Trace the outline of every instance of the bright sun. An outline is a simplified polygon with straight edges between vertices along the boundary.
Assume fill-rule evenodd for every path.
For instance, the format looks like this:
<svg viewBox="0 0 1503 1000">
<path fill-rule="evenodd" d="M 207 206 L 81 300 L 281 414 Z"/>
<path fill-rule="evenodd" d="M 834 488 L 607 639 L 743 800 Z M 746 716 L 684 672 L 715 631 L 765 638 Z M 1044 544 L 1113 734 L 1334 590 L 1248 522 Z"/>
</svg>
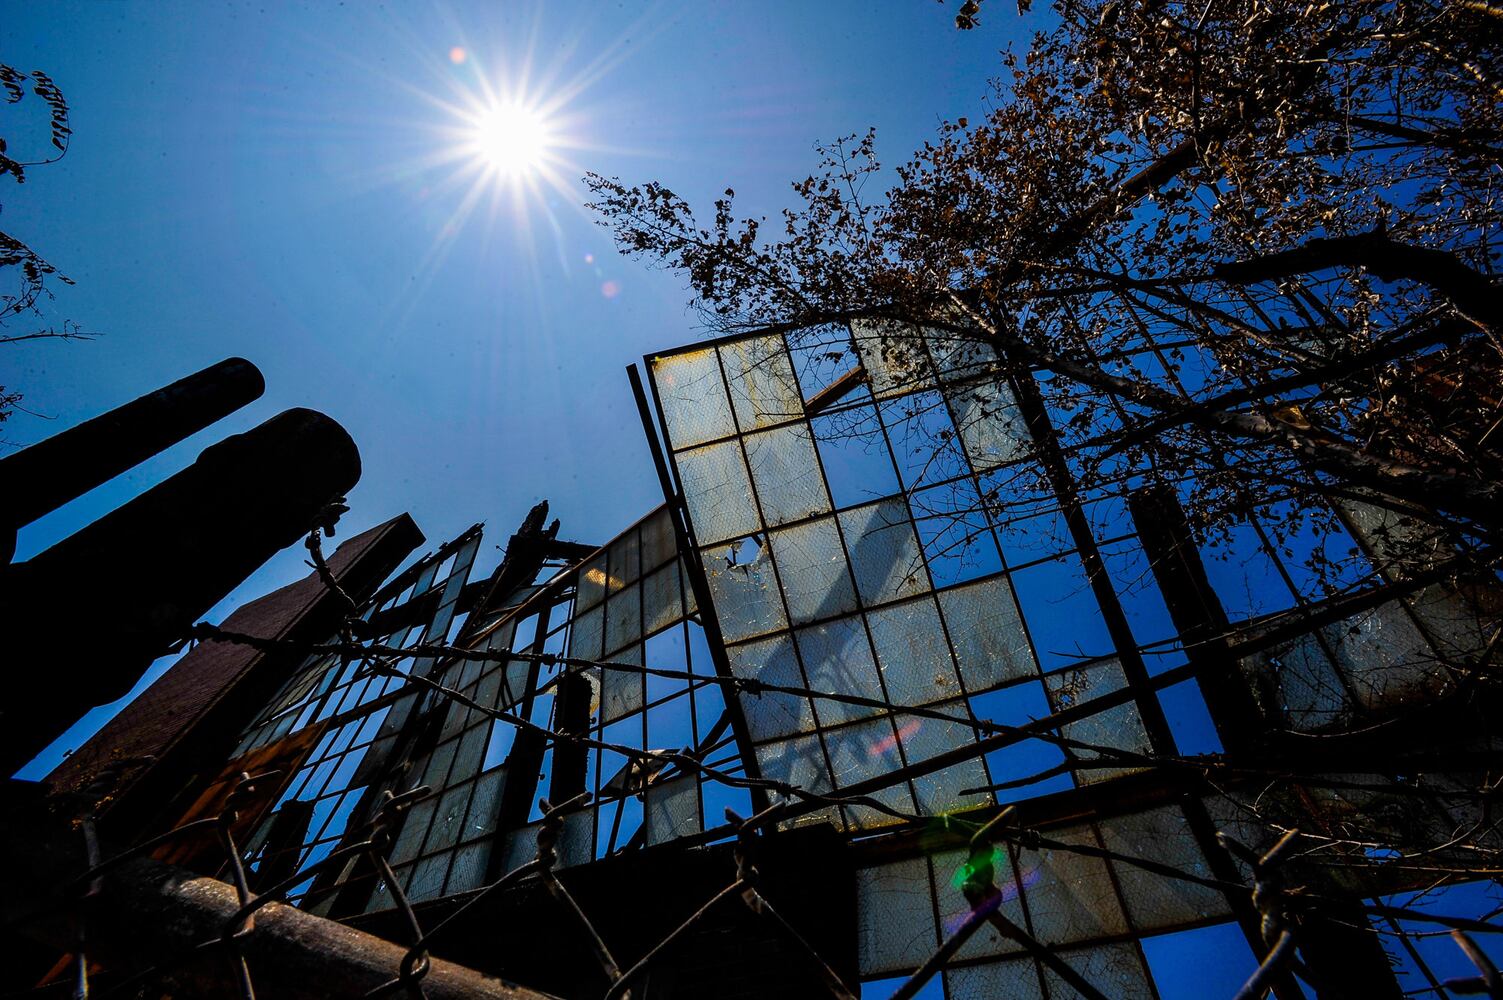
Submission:
<svg viewBox="0 0 1503 1000">
<path fill-rule="evenodd" d="M 492 106 L 476 116 L 473 125 L 472 144 L 475 156 L 490 169 L 502 177 L 521 178 L 535 174 L 546 164 L 552 140 L 547 121 L 536 111 L 514 102 Z"/>
</svg>

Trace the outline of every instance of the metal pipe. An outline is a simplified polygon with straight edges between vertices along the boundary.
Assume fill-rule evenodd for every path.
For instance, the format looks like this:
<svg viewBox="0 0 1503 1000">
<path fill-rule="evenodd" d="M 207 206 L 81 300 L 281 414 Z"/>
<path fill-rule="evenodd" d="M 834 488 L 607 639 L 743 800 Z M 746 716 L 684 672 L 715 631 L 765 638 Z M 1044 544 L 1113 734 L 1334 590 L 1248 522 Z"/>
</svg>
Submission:
<svg viewBox="0 0 1503 1000">
<path fill-rule="evenodd" d="M 86 909 L 88 956 L 116 974 L 133 975 L 157 967 L 174 996 L 232 996 L 232 964 L 225 946 L 201 947 L 222 937 L 241 907 L 233 886 L 143 856 L 114 867 L 97 878 Z M 393 979 L 408 949 L 391 942 L 278 902 L 256 910 L 252 930 L 236 939 L 259 995 L 308 1000 L 361 995 Z M 77 897 L 66 888 L 84 871 L 83 838 L 56 817 L 38 818 L 36 808 L 4 809 L 0 843 L 19 883 L 0 905 L 0 921 L 7 929 L 68 953 L 76 949 Z M 455 963 L 434 959 L 421 987 L 428 1000 L 546 1000 L 548 995 L 519 987 Z"/>
<path fill-rule="evenodd" d="M 0 460 L 0 518 L 6 539 L 13 543 L 13 531 L 55 509 L 260 397 L 266 387 L 261 373 L 249 360 L 229 358 L 80 424 Z M 6 562 L 12 553 L 4 552 Z"/>
<path fill-rule="evenodd" d="M 3 674 L 8 694 L 0 703 L 0 765 L 8 775 L 51 742 L 88 709 L 122 697 L 150 665 L 200 617 L 271 556 L 306 534 L 321 511 L 355 485 L 361 472 L 358 451 L 351 437 L 333 419 L 311 410 L 293 409 L 206 449 L 191 466 L 27 562 L 0 568 L 0 623 L 9 644 Z"/>
</svg>

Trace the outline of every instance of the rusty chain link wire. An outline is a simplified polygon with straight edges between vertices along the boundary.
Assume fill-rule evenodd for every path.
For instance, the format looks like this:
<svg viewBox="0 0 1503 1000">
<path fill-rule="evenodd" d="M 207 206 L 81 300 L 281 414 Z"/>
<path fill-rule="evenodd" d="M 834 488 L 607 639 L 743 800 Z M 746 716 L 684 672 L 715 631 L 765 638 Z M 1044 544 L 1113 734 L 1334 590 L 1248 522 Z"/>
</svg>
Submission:
<svg viewBox="0 0 1503 1000">
<path fill-rule="evenodd" d="M 131 759 L 112 763 L 77 797 L 85 802 L 76 823 L 84 839 L 88 869 L 71 884 L 77 918 L 71 995 L 82 1000 L 91 997 L 87 936 L 90 902 L 108 871 L 192 834 L 212 832 L 239 904 L 215 936 L 178 957 L 114 983 L 106 997 L 164 979 L 179 965 L 201 959 L 205 952 L 224 952 L 242 1000 L 255 1000 L 253 976 L 242 945 L 256 932 L 256 911 L 287 896 L 291 890 L 360 856 L 367 858 L 390 895 L 409 942 L 389 980 L 363 993 L 371 998 L 401 995 L 423 999 L 434 943 L 450 934 L 497 892 L 534 877 L 567 915 L 593 956 L 607 985 L 602 1000 L 629 1000 L 633 983 L 710 914 L 729 902 L 738 901 L 808 960 L 824 991 L 838 1000 L 855 1000 L 860 987 L 845 982 L 761 892 L 755 859 L 761 839 L 800 804 L 867 805 L 909 820 L 918 819 L 863 796 L 820 795 L 790 784 L 727 775 L 684 755 L 624 747 L 549 729 L 479 703 L 429 678 L 407 678 L 435 694 L 544 736 L 640 757 L 668 758 L 708 779 L 744 787 L 756 782 L 787 797 L 745 820 L 727 808 L 725 829 L 734 837 L 735 878 L 624 970 L 582 907 L 555 874 L 558 842 L 566 816 L 590 802 L 588 791 L 556 805 L 543 798 L 535 857 L 483 887 L 426 931 L 389 860 L 394 830 L 410 808 L 434 793 L 424 785 L 396 794 L 386 791 L 360 839 L 299 870 L 259 893 L 252 892 L 234 826 L 258 787 L 279 773 L 241 774 L 217 815 L 183 824 L 102 860 L 96 829 L 97 804 L 109 796 L 124 770 L 148 761 Z M 1284 861 L 1302 834 L 1291 829 L 1261 855 L 1224 833 L 1217 835 L 1222 846 L 1252 869 L 1251 888 L 1105 848 L 1061 842 L 1016 825 L 1014 807 L 1006 807 L 982 825 L 951 817 L 960 827 L 974 826 L 958 883 L 971 911 L 892 996 L 893 1000 L 912 1000 L 984 924 L 993 927 L 1088 1000 L 1105 1000 L 1105 995 L 1046 944 L 1000 912 L 1004 894 L 996 882 L 996 861 L 1005 848 L 1068 851 L 1132 865 L 1158 875 L 1231 892 L 1249 893 L 1268 951 L 1235 1000 L 1263 997 L 1276 977 L 1287 971 L 1309 974 L 1299 961 Z M 1392 918 L 1429 921 L 1446 927 L 1479 974 L 1446 981 L 1447 990 L 1503 998 L 1503 976 L 1466 933 L 1500 931 L 1488 922 L 1436 916 L 1404 908 L 1368 904 L 1365 911 Z M 347 623 L 336 647 L 317 647 L 374 673 L 392 669 L 385 656 L 414 652 L 356 645 Z M 280 641 L 246 637 L 199 625 L 193 637 L 265 647 Z M 558 666 L 588 665 L 674 675 L 638 665 L 597 663 L 544 654 L 532 658 Z M 1126 753 L 1042 733 L 1032 726 L 1017 732 L 1120 758 Z M 341 595 L 323 557 L 316 528 L 307 546 L 321 578 Z M 859 701 L 863 699 L 799 689 L 806 695 Z M 350 884 L 337 879 L 320 894 Z M 433 652 L 476 654 L 444 647 Z M 527 656 L 486 653 L 485 658 Z"/>
</svg>

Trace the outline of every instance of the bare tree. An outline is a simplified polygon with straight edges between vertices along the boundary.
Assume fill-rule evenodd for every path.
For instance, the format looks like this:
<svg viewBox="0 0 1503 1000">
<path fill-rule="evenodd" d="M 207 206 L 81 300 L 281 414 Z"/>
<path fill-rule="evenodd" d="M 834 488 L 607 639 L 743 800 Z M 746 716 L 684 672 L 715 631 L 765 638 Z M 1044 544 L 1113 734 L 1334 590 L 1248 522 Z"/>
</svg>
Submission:
<svg viewBox="0 0 1503 1000">
<path fill-rule="evenodd" d="M 46 135 L 51 150 L 30 160 L 19 149 L 13 153 L 8 139 L 0 135 L 0 176 L 10 177 L 16 184 L 25 183 L 28 169 L 56 162 L 66 153 L 72 130 L 68 123 L 68 105 L 61 91 L 47 74 L 39 70 L 26 73 L 0 63 L 0 87 L 4 88 L 6 104 L 18 105 L 30 92 L 44 103 L 47 115 Z M 19 316 L 40 315 L 40 304 L 52 296 L 47 286 L 49 280 L 73 283 L 25 242 L 0 230 L 0 268 L 11 275 L 12 287 L 0 292 L 0 331 Z M 17 334 L 0 332 L 1 345 L 39 339 L 89 339 L 76 324 L 64 323 L 54 329 L 40 329 Z M 20 393 L 0 385 L 0 422 L 4 421 L 22 397 Z"/>
<path fill-rule="evenodd" d="M 1360 616 L 1325 626 L 1321 641 L 1352 662 L 1335 671 L 1363 712 L 1295 719 L 1289 685 L 1308 649 L 1295 641 L 1253 657 L 1249 682 L 1287 732 L 1337 732 L 1416 719 L 1429 699 L 1461 692 L 1489 703 L 1500 613 L 1496 579 L 1503 514 L 1503 318 L 1497 281 L 1503 146 L 1503 9 L 1492 3 L 1068 0 L 1024 54 L 1007 54 L 984 117 L 953 121 L 889 176 L 880 167 L 873 132 L 820 145 L 818 170 L 793 185 L 794 204 L 776 220 L 737 217 L 729 189 L 706 221 L 668 187 L 590 176 L 596 209 L 624 252 L 684 274 L 705 324 L 717 334 L 776 329 L 832 367 L 805 405 L 811 414 L 863 383 L 876 393 L 937 366 L 961 437 L 967 435 L 957 398 L 977 422 L 1044 417 L 1075 492 L 1088 498 L 1161 491 L 1183 512 L 1195 539 L 1212 550 L 1255 517 L 1276 547 L 1312 527 L 1340 543 L 1301 552 L 1327 603 L 1362 594 L 1401 595 L 1419 620 L 1442 598 L 1421 583 L 1438 579 L 1473 631 L 1395 681 L 1403 639 Z M 1353 793 L 1349 820 L 1322 833 L 1326 862 L 1367 870 L 1376 844 L 1430 859 L 1435 880 L 1481 869 L 1462 856 L 1497 858 L 1500 844 L 1485 809 L 1474 822 L 1421 822 L 1426 809 L 1377 781 Z M 957 522 L 953 544 L 964 549 L 968 509 L 1015 511 L 1038 493 L 1025 462 L 974 500 L 930 512 Z M 1246 818 L 1273 831 L 1299 824 L 1309 780 L 1283 776 L 1249 799 Z M 1461 798 L 1488 794 L 1495 776 L 1454 763 L 1442 781 Z M 952 446 L 948 428 L 910 446 L 938 463 Z M 1489 746 L 1486 724 L 1473 715 L 1462 738 Z M 1249 630 L 1228 627 L 1203 642 L 1247 642 Z"/>
</svg>

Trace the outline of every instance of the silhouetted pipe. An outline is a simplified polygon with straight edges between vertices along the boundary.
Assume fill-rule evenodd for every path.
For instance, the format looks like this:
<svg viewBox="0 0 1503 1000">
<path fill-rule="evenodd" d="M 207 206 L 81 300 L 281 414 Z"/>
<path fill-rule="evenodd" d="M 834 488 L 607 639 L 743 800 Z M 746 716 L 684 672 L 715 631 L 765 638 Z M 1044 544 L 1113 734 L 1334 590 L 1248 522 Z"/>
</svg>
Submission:
<svg viewBox="0 0 1503 1000">
<path fill-rule="evenodd" d="M 306 409 L 293 409 L 204 450 L 193 465 L 27 562 L 0 569 L 0 774 L 10 775 L 88 710 L 123 696 L 157 656 L 272 554 L 304 537 L 325 505 L 348 492 L 360 478 L 360 460 L 354 441 L 331 417 Z"/>
<path fill-rule="evenodd" d="M 0 460 L 0 530 L 5 533 L 0 545 L 13 545 L 13 532 L 260 397 L 266 387 L 261 373 L 250 361 L 232 357 L 114 409 Z M 0 553 L 8 562 L 12 551 Z"/>
</svg>

